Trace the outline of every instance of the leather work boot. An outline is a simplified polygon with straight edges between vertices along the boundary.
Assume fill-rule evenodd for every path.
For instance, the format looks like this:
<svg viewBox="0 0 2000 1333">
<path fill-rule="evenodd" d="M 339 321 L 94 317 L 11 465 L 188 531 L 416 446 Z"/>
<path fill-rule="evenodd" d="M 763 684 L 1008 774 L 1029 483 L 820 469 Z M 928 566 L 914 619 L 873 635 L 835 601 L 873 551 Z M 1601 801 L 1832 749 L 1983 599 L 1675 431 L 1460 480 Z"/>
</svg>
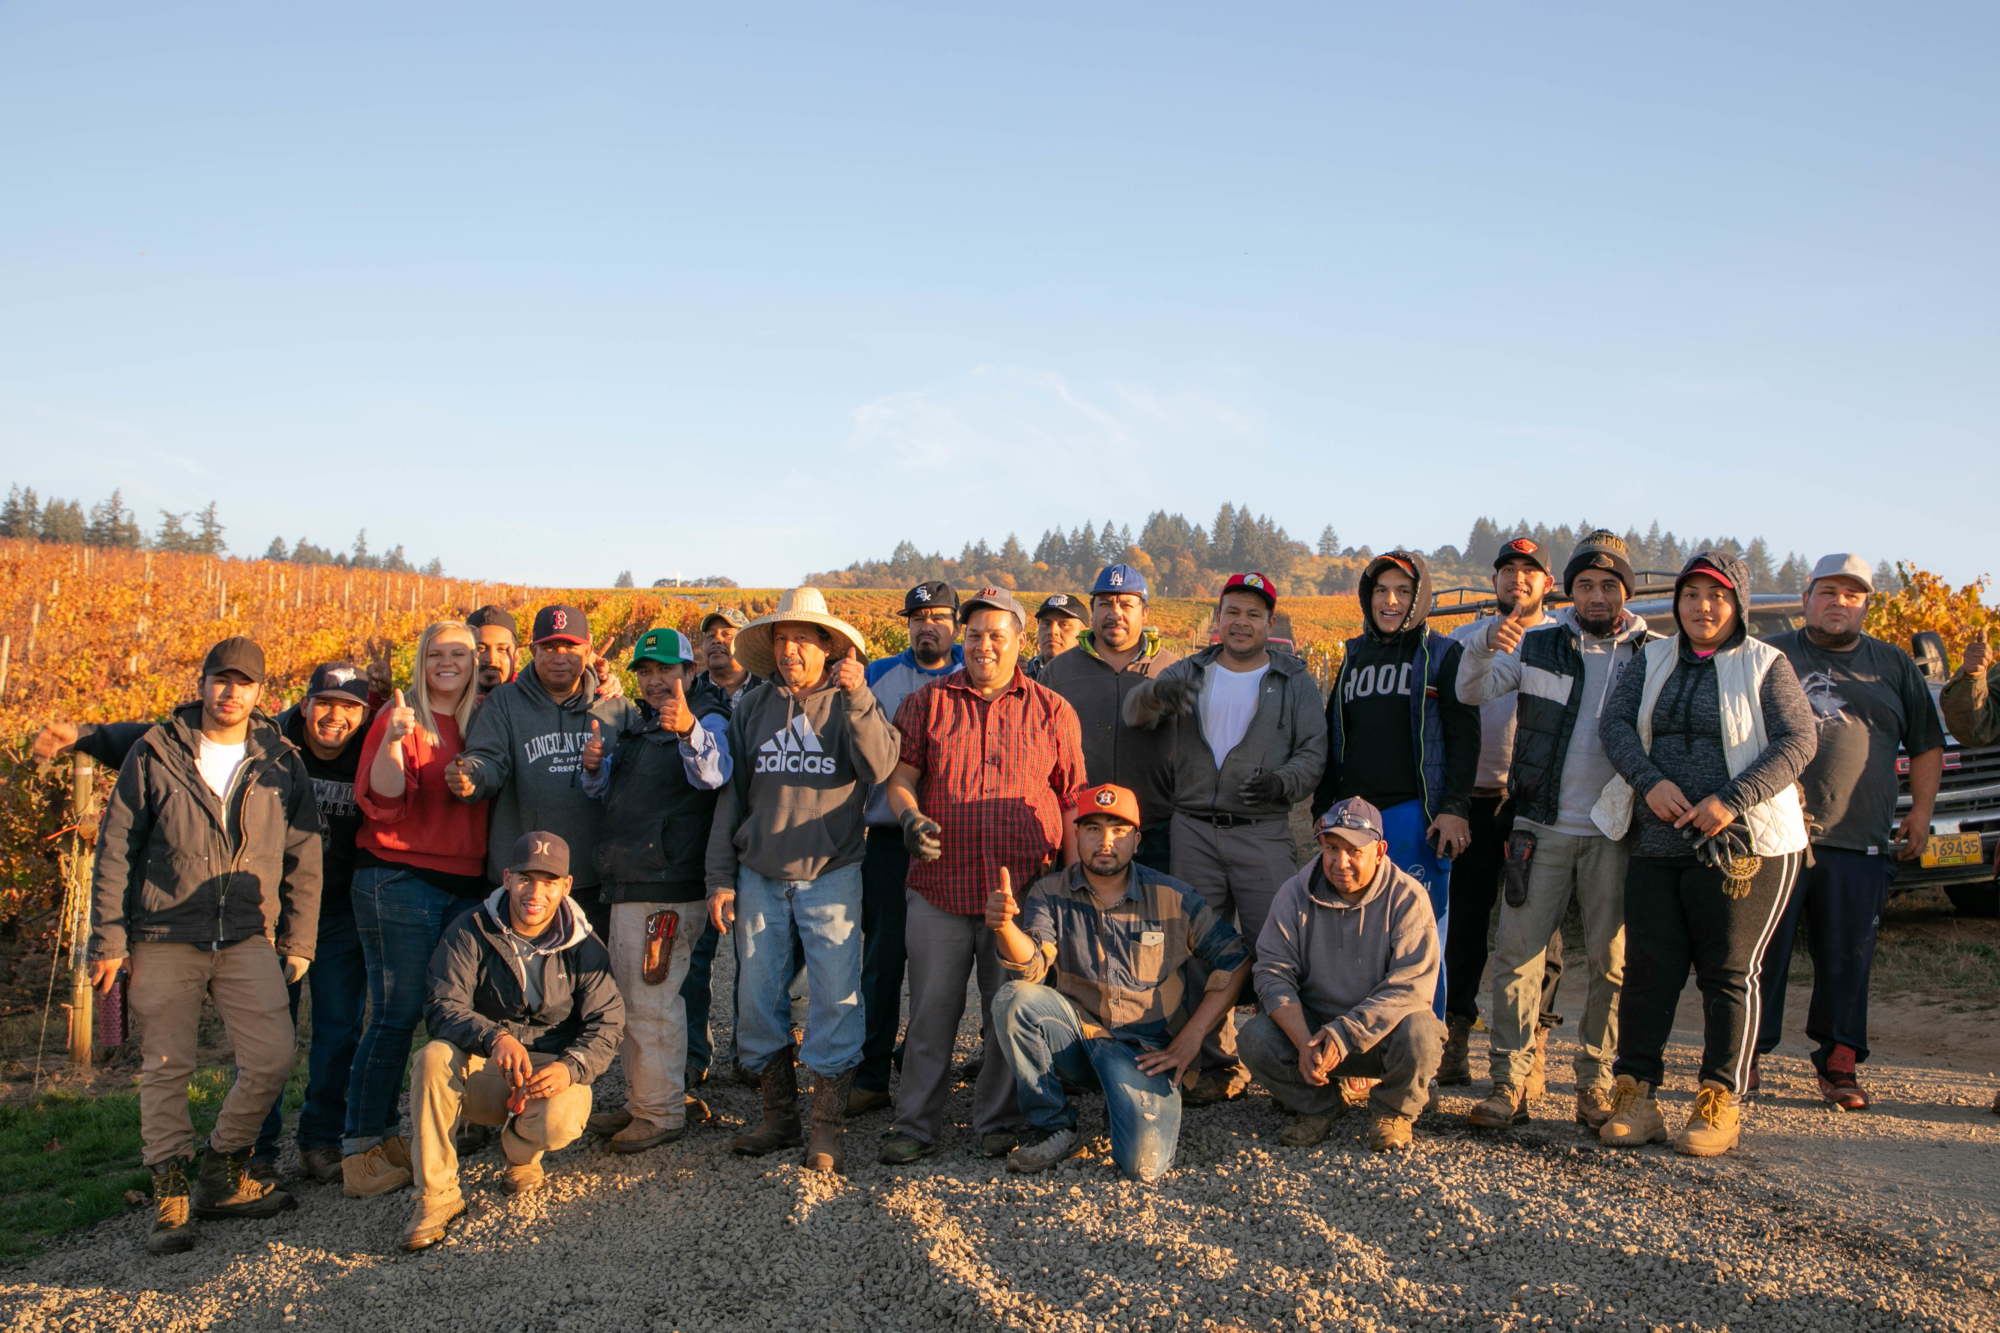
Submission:
<svg viewBox="0 0 2000 1333">
<path fill-rule="evenodd" d="M 545 1181 L 545 1173 L 538 1156 L 536 1161 L 525 1164 L 508 1163 L 502 1173 L 501 1183 L 503 1191 L 512 1197 L 531 1194 L 543 1188 Z"/>
<path fill-rule="evenodd" d="M 1673 1141 L 1674 1150 L 1680 1154 L 1705 1157 L 1721 1155 L 1736 1147 L 1740 1139 L 1740 1110 L 1732 1094 L 1718 1082 L 1704 1080 L 1684 1130 Z"/>
<path fill-rule="evenodd" d="M 1613 1100 L 1610 1090 L 1600 1087 L 1579 1089 L 1576 1095 L 1576 1123 L 1593 1131 L 1599 1130 L 1610 1117 L 1613 1110 Z"/>
<path fill-rule="evenodd" d="M 684 1123 L 688 1125 L 707 1122 L 713 1117 L 708 1105 L 702 1100 L 689 1094 L 684 1094 Z"/>
<path fill-rule="evenodd" d="M 1524 1085 L 1524 1103 L 1530 1105 L 1541 1099 L 1546 1093 L 1546 1055 L 1550 1029 L 1538 1025 L 1535 1033 L 1531 1066 Z"/>
<path fill-rule="evenodd" d="M 395 1166 L 405 1171 L 412 1171 L 412 1164 L 409 1152 L 408 1140 L 403 1135 L 393 1134 L 384 1136 L 380 1145 L 388 1161 Z"/>
<path fill-rule="evenodd" d="M 1505 1129 L 1529 1123 L 1531 1118 L 1526 1098 L 1508 1084 L 1496 1080 L 1486 1098 L 1474 1106 L 1468 1116 L 1468 1123 L 1475 1127 Z"/>
<path fill-rule="evenodd" d="M 761 1074 L 760 1085 L 763 1095 L 763 1120 L 757 1128 L 737 1137 L 731 1147 L 741 1155 L 760 1156 L 802 1144 L 802 1130 L 798 1109 L 798 1090 L 794 1060 L 795 1047 L 788 1047 L 773 1056 Z"/>
<path fill-rule="evenodd" d="M 852 1089 L 854 1071 L 850 1070 L 836 1077 L 815 1074 L 811 1111 L 811 1136 L 804 1160 L 805 1169 L 844 1175 L 844 1120 Z"/>
<path fill-rule="evenodd" d="M 845 1113 L 850 1117 L 864 1114 L 877 1108 L 890 1106 L 893 1099 L 888 1091 L 856 1087 L 851 1091 Z"/>
<path fill-rule="evenodd" d="M 395 1165 L 386 1152 L 386 1140 L 362 1152 L 346 1155 L 342 1162 L 343 1193 L 346 1197 L 356 1199 L 372 1197 L 398 1189 L 411 1183 L 412 1174 L 408 1168 Z"/>
<path fill-rule="evenodd" d="M 1475 1019 L 1455 1014 L 1447 1016 L 1448 1035 L 1436 1077 L 1439 1086 L 1465 1086 L 1472 1082 L 1469 1060 L 1469 1042 Z"/>
<path fill-rule="evenodd" d="M 1004 1157 L 1011 1153 L 1021 1142 L 1022 1128 L 1014 1127 L 994 1131 L 981 1135 L 978 1144 L 978 1152 L 982 1157 L 993 1158 Z"/>
<path fill-rule="evenodd" d="M 308 1176 L 322 1183 L 334 1183 L 343 1180 L 343 1159 L 337 1144 L 303 1150 L 300 1155 L 301 1164 Z"/>
<path fill-rule="evenodd" d="M 269 1218 L 297 1206 L 296 1200 L 279 1186 L 260 1181 L 249 1175 L 247 1168 L 253 1148 L 247 1147 L 233 1153 L 224 1153 L 210 1146 L 204 1154 L 199 1175 L 194 1183 L 191 1195 L 193 1216 L 204 1219 Z"/>
<path fill-rule="evenodd" d="M 1376 1112 L 1372 1118 L 1369 1134 L 1369 1144 L 1372 1151 L 1381 1152 L 1410 1148 L 1412 1141 L 1412 1121 L 1409 1117 L 1390 1112 Z"/>
<path fill-rule="evenodd" d="M 1218 1071 L 1202 1070 L 1193 1086 L 1184 1087 L 1181 1094 L 1183 1107 L 1201 1107 L 1232 1100 L 1238 1096 L 1249 1081 L 1247 1071 L 1240 1067 Z"/>
<path fill-rule="evenodd" d="M 1635 1147 L 1654 1142 L 1664 1142 L 1670 1137 L 1650 1084 L 1637 1081 L 1629 1075 L 1619 1075 L 1614 1086 L 1611 1113 L 1599 1130 L 1599 1140 L 1608 1146 Z"/>
<path fill-rule="evenodd" d="M 683 1136 L 685 1125 L 665 1126 L 642 1118 L 627 1116 L 627 1123 L 611 1136 L 607 1147 L 612 1153 L 633 1154 L 676 1141 Z"/>
<path fill-rule="evenodd" d="M 605 1136 L 615 1135 L 632 1122 L 633 1117 L 630 1111 L 621 1107 L 594 1113 L 587 1118 L 585 1127 L 588 1132 Z"/>
<path fill-rule="evenodd" d="M 485 1149 L 492 1142 L 493 1128 L 460 1119 L 453 1125 L 452 1136 L 454 1151 L 461 1159 L 469 1157 Z"/>
<path fill-rule="evenodd" d="M 1279 1141 L 1286 1146 L 1305 1148 L 1318 1146 L 1327 1136 L 1337 1116 L 1300 1113 L 1279 1132 Z"/>
<path fill-rule="evenodd" d="M 418 1198 L 401 1237 L 401 1248 L 407 1252 L 417 1252 L 439 1243 L 444 1237 L 448 1224 L 466 1212 L 466 1205 L 461 1195 L 455 1191 L 451 1195 Z"/>
<path fill-rule="evenodd" d="M 185 1252 L 194 1246 L 191 1224 L 188 1172 L 192 1164 L 192 1157 L 177 1157 L 151 1167 L 155 1216 L 147 1241 L 148 1253 L 159 1255 Z"/>
</svg>

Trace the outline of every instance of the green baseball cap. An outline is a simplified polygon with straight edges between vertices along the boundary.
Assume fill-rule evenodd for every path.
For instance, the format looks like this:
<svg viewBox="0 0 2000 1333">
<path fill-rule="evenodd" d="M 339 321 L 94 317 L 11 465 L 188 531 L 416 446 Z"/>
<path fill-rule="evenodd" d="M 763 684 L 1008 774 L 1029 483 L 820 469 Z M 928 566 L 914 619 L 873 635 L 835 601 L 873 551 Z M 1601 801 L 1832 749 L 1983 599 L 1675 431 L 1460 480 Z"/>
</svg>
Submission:
<svg viewBox="0 0 2000 1333">
<path fill-rule="evenodd" d="M 645 632 L 635 645 L 632 659 L 627 669 L 635 669 L 641 661 L 651 661 L 667 666 L 691 664 L 693 660 L 692 648 L 686 636 L 676 629 L 666 628 L 654 628 Z"/>
</svg>

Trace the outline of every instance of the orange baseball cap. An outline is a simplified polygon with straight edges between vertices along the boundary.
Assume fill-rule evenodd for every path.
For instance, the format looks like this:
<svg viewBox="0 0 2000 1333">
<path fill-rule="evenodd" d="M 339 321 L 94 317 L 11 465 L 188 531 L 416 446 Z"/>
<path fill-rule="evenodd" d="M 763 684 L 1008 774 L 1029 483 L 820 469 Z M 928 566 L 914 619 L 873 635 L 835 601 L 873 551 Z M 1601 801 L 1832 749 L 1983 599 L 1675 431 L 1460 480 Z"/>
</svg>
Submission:
<svg viewBox="0 0 2000 1333">
<path fill-rule="evenodd" d="M 1112 817 L 1138 828 L 1142 823 L 1135 794 L 1129 789 L 1113 784 L 1103 784 L 1085 789 L 1078 796 L 1076 808 L 1078 822 L 1100 815 Z"/>
</svg>

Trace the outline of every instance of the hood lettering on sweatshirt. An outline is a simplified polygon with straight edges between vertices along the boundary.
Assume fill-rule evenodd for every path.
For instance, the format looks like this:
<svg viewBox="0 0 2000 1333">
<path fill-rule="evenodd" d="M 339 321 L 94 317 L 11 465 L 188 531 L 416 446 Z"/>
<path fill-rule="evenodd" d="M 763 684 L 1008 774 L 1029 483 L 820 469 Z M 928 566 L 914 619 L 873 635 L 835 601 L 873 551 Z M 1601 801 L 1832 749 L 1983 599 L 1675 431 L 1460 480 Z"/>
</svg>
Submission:
<svg viewBox="0 0 2000 1333">
<path fill-rule="evenodd" d="M 755 773 L 832 774 L 835 770 L 835 761 L 825 754 L 816 734 L 805 714 L 797 714 L 774 735 L 759 746 L 754 769 Z"/>
<path fill-rule="evenodd" d="M 1348 672 L 1342 688 L 1343 702 L 1350 703 L 1357 698 L 1365 698 L 1375 695 L 1399 694 L 1408 697 L 1411 692 L 1411 674 L 1414 663 L 1385 662 L 1371 668 L 1365 665 Z"/>
</svg>

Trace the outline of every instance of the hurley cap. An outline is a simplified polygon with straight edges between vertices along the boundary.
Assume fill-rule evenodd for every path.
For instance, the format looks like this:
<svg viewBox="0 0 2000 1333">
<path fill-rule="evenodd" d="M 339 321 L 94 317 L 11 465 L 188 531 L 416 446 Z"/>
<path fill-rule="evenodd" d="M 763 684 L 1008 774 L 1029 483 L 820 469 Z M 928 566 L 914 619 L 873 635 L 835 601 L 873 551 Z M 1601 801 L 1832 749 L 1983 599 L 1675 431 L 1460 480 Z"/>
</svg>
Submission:
<svg viewBox="0 0 2000 1333">
<path fill-rule="evenodd" d="M 1277 596 L 1268 579 L 1260 573 L 1254 572 L 1230 575 L 1218 596 L 1234 591 L 1240 591 L 1253 593 L 1263 598 L 1270 609 L 1274 610 Z"/>
<path fill-rule="evenodd" d="M 350 662 L 333 662 L 320 665 L 312 674 L 305 696 L 308 700 L 325 695 L 338 695 L 366 704 L 369 697 L 368 684 L 361 670 Z"/>
<path fill-rule="evenodd" d="M 1147 581 L 1141 572 L 1129 564 L 1119 563 L 1104 567 L 1099 573 L 1091 589 L 1091 596 L 1102 595 L 1134 594 L 1146 599 L 1149 592 Z"/>
<path fill-rule="evenodd" d="M 959 597 L 950 583 L 940 580 L 932 580 L 923 582 L 908 590 L 904 599 L 902 613 L 906 618 L 921 611 L 942 607 L 955 611 L 959 610 Z"/>
<path fill-rule="evenodd" d="M 1813 583 L 1823 578 L 1836 577 L 1846 578 L 1857 582 L 1867 593 L 1874 594 L 1873 572 L 1864 559 L 1855 553 L 1834 553 L 1822 557 L 1813 567 L 1808 583 L 1808 592 Z"/>
<path fill-rule="evenodd" d="M 591 632 L 588 620 L 582 611 L 572 606 L 560 604 L 542 607 L 534 617 L 532 642 L 536 644 L 549 642 L 586 643 L 591 641 Z"/>
<path fill-rule="evenodd" d="M 733 629 L 739 631 L 747 627 L 750 622 L 749 618 L 741 609 L 734 607 L 714 609 L 703 617 L 699 626 L 699 633 L 706 633 L 712 624 L 718 621 L 728 624 Z"/>
<path fill-rule="evenodd" d="M 1098 816 L 1107 816 L 1137 827 L 1142 823 L 1135 794 L 1127 788 L 1113 784 L 1103 784 L 1083 789 L 1078 796 L 1075 808 L 1077 823 Z"/>
<path fill-rule="evenodd" d="M 1076 599 L 1065 593 L 1055 593 L 1046 598 L 1034 615 L 1037 620 L 1065 617 L 1088 623 L 1088 615 L 1084 608 L 1080 606 Z"/>
<path fill-rule="evenodd" d="M 668 666 L 690 664 L 693 660 L 693 650 L 685 635 L 676 629 L 662 627 L 647 630 L 635 644 L 632 657 L 627 669 L 634 669 L 644 660 Z"/>
<path fill-rule="evenodd" d="M 211 647 L 203 661 L 201 675 L 205 677 L 227 671 L 237 671 L 254 683 L 262 684 L 266 676 L 265 656 L 260 646 L 252 638 L 237 636 L 222 640 Z"/>
<path fill-rule="evenodd" d="M 1515 538 L 1501 545 L 1493 562 L 1493 567 L 1496 571 L 1515 559 L 1525 559 L 1546 574 L 1553 576 L 1553 571 L 1546 550 L 1531 538 L 1523 536 Z"/>
<path fill-rule="evenodd" d="M 566 841 L 556 833 L 538 830 L 522 834 L 515 840 L 507 871 L 517 874 L 564 878 L 570 875 L 570 850 Z"/>
<path fill-rule="evenodd" d="M 1380 812 L 1374 805 L 1359 797 L 1352 797 L 1335 804 L 1322 815 L 1315 829 L 1316 837 L 1334 833 L 1355 847 L 1364 847 L 1385 840 Z"/>
<path fill-rule="evenodd" d="M 1028 616 L 1018 599 L 1009 591 L 995 587 L 985 587 L 959 604 L 959 618 L 966 622 L 978 608 L 998 609 L 1014 614 L 1021 625 L 1025 626 Z"/>
<path fill-rule="evenodd" d="M 514 616 L 502 607 L 490 604 L 481 607 L 466 616 L 464 622 L 469 628 L 478 629 L 487 626 L 497 626 L 506 629 L 510 636 L 518 640 L 518 627 Z"/>
</svg>

